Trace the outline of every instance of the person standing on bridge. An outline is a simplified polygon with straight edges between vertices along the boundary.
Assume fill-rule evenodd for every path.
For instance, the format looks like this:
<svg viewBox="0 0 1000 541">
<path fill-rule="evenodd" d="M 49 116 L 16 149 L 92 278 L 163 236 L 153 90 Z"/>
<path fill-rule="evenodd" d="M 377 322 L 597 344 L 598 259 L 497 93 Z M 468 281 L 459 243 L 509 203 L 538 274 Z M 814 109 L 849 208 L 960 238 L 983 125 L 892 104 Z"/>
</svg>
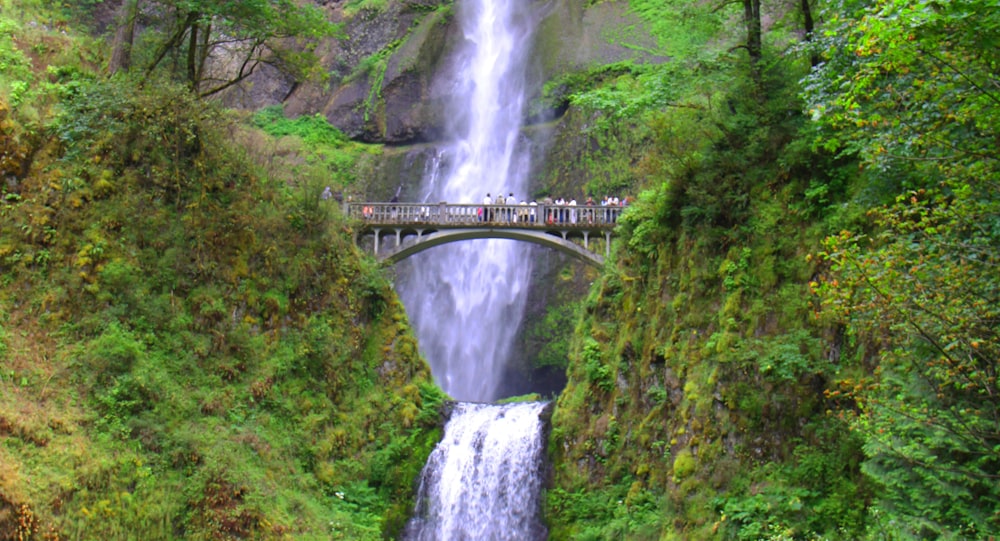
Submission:
<svg viewBox="0 0 1000 541">
<path fill-rule="evenodd" d="M 490 208 L 493 202 L 490 193 L 487 193 L 483 201 L 483 205 L 484 205 L 482 217 L 483 221 L 488 222 L 492 221 L 492 211 Z"/>
<path fill-rule="evenodd" d="M 565 209 L 563 208 L 566 204 L 566 202 L 562 196 L 556 199 L 554 205 L 556 206 L 555 215 L 555 223 L 563 223 L 565 220 Z"/>
<path fill-rule="evenodd" d="M 504 212 L 505 212 L 503 208 L 497 208 L 492 218 L 496 221 L 504 221 Z M 502 191 L 500 191 L 494 203 L 499 207 L 505 204 L 505 200 L 503 196 Z"/>
</svg>

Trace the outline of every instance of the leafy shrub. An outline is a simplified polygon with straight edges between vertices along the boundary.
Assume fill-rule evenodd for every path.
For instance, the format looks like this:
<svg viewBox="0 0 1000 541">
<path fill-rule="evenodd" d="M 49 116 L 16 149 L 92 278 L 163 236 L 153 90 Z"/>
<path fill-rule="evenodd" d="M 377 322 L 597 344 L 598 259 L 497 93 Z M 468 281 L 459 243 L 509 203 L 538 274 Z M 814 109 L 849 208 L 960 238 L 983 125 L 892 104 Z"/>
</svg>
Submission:
<svg viewBox="0 0 1000 541">
<path fill-rule="evenodd" d="M 587 379 L 591 384 L 605 392 L 610 392 L 614 387 L 614 382 L 613 375 L 610 368 L 603 361 L 599 343 L 592 338 L 588 338 L 585 343 L 582 358 Z"/>
<path fill-rule="evenodd" d="M 119 323 L 112 321 L 99 336 L 88 343 L 84 354 L 90 369 L 90 377 L 99 382 L 110 382 L 115 378 L 128 372 L 140 357 L 146 354 L 146 345 L 129 330 L 125 328 Z"/>
</svg>

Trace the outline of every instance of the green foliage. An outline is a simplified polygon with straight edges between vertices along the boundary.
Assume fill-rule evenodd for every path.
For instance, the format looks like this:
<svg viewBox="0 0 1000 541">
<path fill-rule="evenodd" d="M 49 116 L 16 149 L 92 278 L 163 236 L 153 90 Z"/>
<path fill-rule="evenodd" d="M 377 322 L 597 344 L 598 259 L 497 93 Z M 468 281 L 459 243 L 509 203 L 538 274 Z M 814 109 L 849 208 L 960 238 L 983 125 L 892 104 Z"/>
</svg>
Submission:
<svg viewBox="0 0 1000 541">
<path fill-rule="evenodd" d="M 6 329 L 5 329 L 3 324 L 5 319 L 3 316 L 3 312 L 0 312 L 0 361 L 6 361 L 9 353 L 9 347 L 7 342 L 8 338 Z M 4 374 L 0 374 L 0 377 L 4 376 Z"/>
<path fill-rule="evenodd" d="M 751 347 L 758 350 L 756 362 L 762 374 L 766 377 L 780 381 L 796 381 L 801 378 L 824 373 L 824 368 L 819 358 L 821 347 L 820 340 L 804 329 L 799 329 L 791 333 L 773 337 L 768 340 L 753 340 Z"/>
<path fill-rule="evenodd" d="M 252 123 L 270 136 L 290 139 L 301 142 L 298 147 L 293 146 L 287 150 L 292 156 L 286 164 L 275 167 L 273 160 L 267 167 L 268 173 L 278 178 L 287 177 L 289 182 L 297 184 L 312 184 L 319 187 L 321 191 L 327 186 L 342 188 L 350 186 L 355 182 L 355 168 L 358 157 L 362 152 L 371 152 L 370 148 L 360 144 L 350 142 L 342 132 L 332 125 L 321 115 L 306 115 L 291 119 L 285 116 L 281 105 L 263 108 L 253 116 Z"/>
<path fill-rule="evenodd" d="M 888 179 L 896 176 L 892 166 L 910 167 L 904 160 L 917 157 L 953 160 L 960 154 L 969 160 L 983 158 L 981 141 L 996 131 L 997 95 L 988 82 L 996 70 L 998 29 L 987 1 L 967 0 L 938 6 L 926 1 L 904 4 L 889 2 L 852 2 L 829 7 L 830 24 L 826 33 L 827 62 L 807 80 L 806 92 L 813 117 L 837 129 L 826 138 L 824 145 L 858 152 Z M 924 178 L 917 187 L 931 185 L 937 176 Z"/>
<path fill-rule="evenodd" d="M 700 6 L 687 2 L 675 0 L 667 1 L 639 0 L 630 2 L 630 8 L 650 26 L 650 33 L 658 38 L 660 49 L 666 54 L 684 61 L 703 55 L 712 53 L 711 48 L 705 45 L 710 42 L 714 48 L 726 48 L 726 44 L 718 41 L 727 25 L 731 23 L 729 19 L 736 7 L 730 5 L 717 9 L 707 10 Z"/>
<path fill-rule="evenodd" d="M 429 382 L 420 382 L 418 385 L 420 395 L 421 407 L 417 421 L 423 425 L 435 425 L 440 423 L 442 413 L 441 409 L 448 397 L 437 385 Z"/>
<path fill-rule="evenodd" d="M 128 373 L 136 362 L 146 354 L 146 346 L 130 331 L 117 322 L 111 322 L 99 336 L 89 342 L 86 349 L 87 366 L 89 375 L 99 382 L 106 383 L 121 375 Z"/>
<path fill-rule="evenodd" d="M 296 136 L 302 139 L 311 149 L 316 150 L 325 147 L 336 147 L 347 143 L 347 138 L 340 130 L 333 126 L 321 115 L 305 115 L 292 119 L 285 117 L 283 105 L 275 105 L 261 109 L 254 114 L 252 123 L 273 137 Z"/>
<path fill-rule="evenodd" d="M 382 12 L 387 8 L 387 0 L 349 0 L 345 5 L 345 12 L 350 15 L 354 15 L 363 11 Z"/>
<path fill-rule="evenodd" d="M 644 259 L 649 260 L 655 259 L 662 246 L 670 235 L 669 221 L 668 186 L 662 185 L 657 189 L 651 189 L 642 191 L 636 200 L 631 203 L 628 212 L 623 213 L 620 219 L 620 226 L 627 236 L 629 248 Z"/>
<path fill-rule="evenodd" d="M 513 396 L 502 399 L 496 402 L 498 404 L 504 404 L 526 402 L 534 402 L 541 401 L 542 397 L 537 393 L 528 393 L 530 394 L 523 395 Z"/>
<path fill-rule="evenodd" d="M 857 539 L 864 530 L 865 503 L 857 498 L 859 488 L 855 472 L 860 452 L 855 438 L 845 431 L 842 423 L 832 419 L 819 419 L 806 427 L 807 441 L 796 441 L 792 459 L 783 464 L 770 464 L 736 478 L 727 496 L 716 499 L 715 503 L 721 514 L 719 525 L 727 538 L 752 540 L 782 538 L 800 538 L 809 531 L 814 538 Z"/>
<path fill-rule="evenodd" d="M 992 475 L 997 467 L 995 449 L 1000 445 L 991 428 L 1000 409 L 996 399 L 995 363 L 1000 347 L 994 323 L 999 315 L 992 300 L 1000 287 L 995 272 L 1000 235 L 1000 206 L 994 195 L 975 191 L 968 184 L 951 188 L 946 195 L 927 191 L 900 197 L 896 204 L 876 212 L 881 230 L 872 249 L 866 237 L 844 234 L 827 240 L 828 255 L 835 277 L 819 286 L 828 305 L 862 337 L 879 336 L 886 344 L 879 357 L 879 372 L 854 394 L 863 409 L 855 424 L 866 436 L 866 472 L 885 487 L 884 510 L 892 515 L 918 513 L 922 520 L 909 519 L 913 535 L 993 535 L 999 527 L 994 512 L 1000 501 Z M 946 509 L 936 504 L 943 493 L 951 503 Z"/>
<path fill-rule="evenodd" d="M 553 538 L 750 539 L 773 538 L 858 538 L 865 533 L 866 501 L 873 493 L 860 472 L 860 445 L 837 420 L 835 430 L 822 431 L 830 404 L 822 393 L 829 379 L 842 372 L 827 340 L 832 334 L 815 315 L 816 305 L 805 284 L 816 268 L 804 255 L 836 224 L 848 224 L 861 213 L 845 205 L 859 181 L 854 159 L 812 144 L 818 133 L 801 113 L 798 79 L 806 72 L 805 60 L 794 56 L 767 58 L 766 68 L 749 71 L 733 45 L 743 43 L 742 29 L 730 32 L 733 4 L 711 12 L 700 4 L 644 3 L 633 4 L 679 53 L 668 65 L 632 70 L 600 81 L 599 91 L 580 83 L 570 106 L 587 111 L 590 140 L 632 157 L 628 173 L 639 196 L 620 220 L 614 268 L 608 269 L 577 327 L 586 337 L 571 356 L 568 386 L 553 415 L 553 447 L 556 465 L 556 486 L 589 501 L 605 501 L 615 494 L 648 494 L 652 511 L 631 527 L 612 511 L 592 520 L 581 501 L 550 497 Z M 599 135 L 627 131 L 642 138 L 634 147 Z M 785 29 L 764 41 L 767 46 L 790 38 Z M 686 23 L 701 29 L 688 33 L 676 29 Z M 774 29 L 795 19 L 789 14 Z M 817 488 L 816 478 L 831 480 Z"/>
<path fill-rule="evenodd" d="M 862 381 L 844 380 L 843 391 L 859 403 L 853 426 L 865 437 L 865 472 L 879 485 L 878 524 L 894 524 L 900 538 L 986 538 L 998 535 L 1000 498 L 995 481 L 998 411 L 995 359 L 1000 355 L 996 327 L 997 257 L 1000 240 L 998 193 L 1000 178 L 995 149 L 982 144 L 997 137 L 998 95 L 990 84 L 996 70 L 998 29 L 997 15 L 982 2 L 964 1 L 940 5 L 930 3 L 852 2 L 833 10 L 826 43 L 827 63 L 808 80 L 807 95 L 813 115 L 826 129 L 821 144 L 863 156 L 869 181 L 880 187 L 882 195 L 866 229 L 829 237 L 822 255 L 831 272 L 816 284 L 830 316 L 845 324 L 861 350 L 856 357 L 860 369 L 877 362 L 877 371 L 864 370 Z"/>
<path fill-rule="evenodd" d="M 674 458 L 672 471 L 673 470 L 674 479 L 679 480 L 683 479 L 694 473 L 697 467 L 697 464 L 689 449 L 681 449 Z"/>
<path fill-rule="evenodd" d="M 404 323 L 402 310 L 381 270 L 359 259 L 334 202 L 321 197 L 325 186 L 349 181 L 352 159 L 360 150 L 316 116 L 287 122 L 278 111 L 265 112 L 259 124 L 299 143 L 327 172 L 294 179 L 263 174 L 279 142 L 170 83 L 139 89 L 124 78 L 105 81 L 84 74 L 59 71 L 60 115 L 49 123 L 29 175 L 4 183 L 0 207 L 0 313 L 17 315 L 4 322 L 0 344 L 15 355 L 4 361 L 0 412 L 5 424 L 2 501 L 27 504 L 52 536 L 82 538 L 216 539 L 221 537 L 378 539 L 398 530 L 409 507 L 412 483 L 436 440 L 443 393 L 434 386 Z M 6 518 L 0 517 L 0 532 L 8 532 Z"/>
<path fill-rule="evenodd" d="M 638 489 L 627 479 L 618 484 L 604 487 L 604 490 L 571 492 L 558 488 L 546 492 L 546 512 L 569 518 L 574 527 L 570 529 L 563 529 L 557 526 L 550 531 L 550 538 L 554 540 L 585 540 L 621 539 L 654 540 L 659 538 L 658 532 L 662 525 L 662 501 L 646 490 Z"/>
<path fill-rule="evenodd" d="M 592 385 L 604 392 L 610 392 L 614 387 L 614 379 L 612 370 L 605 362 L 601 351 L 600 344 L 593 338 L 586 340 L 583 350 L 583 364 L 587 379 Z"/>
<path fill-rule="evenodd" d="M 619 63 L 601 65 L 584 72 L 571 72 L 558 79 L 547 81 L 543 90 L 543 100 L 552 108 L 562 108 L 568 106 L 570 102 L 587 103 L 592 104 L 591 108 L 599 110 L 610 109 L 617 104 L 610 101 L 610 97 L 607 90 L 592 96 L 588 92 L 601 88 L 603 83 L 621 80 L 628 80 L 628 76 L 640 74 L 647 72 L 648 68 L 627 61 Z M 599 98 L 603 94 L 604 99 Z"/>
<path fill-rule="evenodd" d="M 216 112 L 204 107 L 197 107 L 183 89 L 165 84 L 148 91 L 125 84 L 103 81 L 82 81 L 65 90 L 62 111 L 50 127 L 64 148 L 63 162 L 75 164 L 78 184 L 69 186 L 70 190 L 82 189 L 89 184 L 92 194 L 101 175 L 101 167 L 120 172 L 143 163 L 149 164 L 151 174 L 142 180 L 178 197 L 208 175 L 202 166 L 208 125 Z M 88 164 L 82 158 L 92 155 L 100 157 Z"/>
<path fill-rule="evenodd" d="M 17 107 L 22 103 L 34 79 L 30 61 L 27 57 L 14 43 L 13 39 L 16 28 L 16 23 L 10 19 L 0 18 L 0 77 L 0 93 L 4 94 L 11 105 Z"/>
<path fill-rule="evenodd" d="M 569 353 L 569 340 L 577 316 L 576 305 L 571 303 L 555 306 L 550 306 L 541 322 L 530 329 L 530 338 L 543 344 L 538 355 L 536 366 L 543 367 L 547 366 L 564 368 L 567 364 Z"/>
<path fill-rule="evenodd" d="M 266 64 L 276 68 L 300 81 L 325 77 L 325 71 L 320 67 L 318 57 L 312 53 L 319 39 L 338 35 L 340 31 L 317 6 L 285 0 L 256 0 L 241 2 L 218 2 L 210 0 L 181 1 L 166 0 L 154 3 L 159 9 L 152 10 L 142 33 L 137 39 L 135 56 L 143 59 L 146 81 L 160 78 L 160 73 L 186 87 L 199 97 L 211 96 L 239 83 Z M 218 70 L 209 74 L 205 69 L 205 63 L 223 48 L 232 59 L 232 67 L 228 71 Z"/>
</svg>

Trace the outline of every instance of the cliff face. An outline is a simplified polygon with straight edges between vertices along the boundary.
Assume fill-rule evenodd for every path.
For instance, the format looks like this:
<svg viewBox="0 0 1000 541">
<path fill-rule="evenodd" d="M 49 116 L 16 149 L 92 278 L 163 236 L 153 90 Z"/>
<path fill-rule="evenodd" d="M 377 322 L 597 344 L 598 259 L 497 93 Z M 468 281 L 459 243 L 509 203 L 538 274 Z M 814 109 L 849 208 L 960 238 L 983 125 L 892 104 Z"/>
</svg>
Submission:
<svg viewBox="0 0 1000 541">
<path fill-rule="evenodd" d="M 263 72 L 226 96 L 226 104 L 254 108 L 282 102 L 288 115 L 321 114 L 350 137 L 364 141 L 402 146 L 432 143 L 445 136 L 444 129 L 453 86 L 448 79 L 455 48 L 463 38 L 455 22 L 455 3 L 444 0 L 386 2 L 383 7 L 353 11 L 342 2 L 321 3 L 332 21 L 341 25 L 346 38 L 325 40 L 317 49 L 330 78 L 326 82 L 295 85 L 277 78 L 275 72 Z M 657 62 L 666 59 L 635 50 L 651 47 L 652 41 L 637 18 L 629 13 L 625 2 L 607 2 L 591 5 L 579 0 L 533 1 L 525 8 L 537 10 L 541 20 L 533 54 L 532 121 L 549 121 L 559 113 L 555 107 L 541 103 L 543 85 L 575 72 L 618 61 Z"/>
<path fill-rule="evenodd" d="M 304 85 L 295 89 L 286 100 L 286 109 L 291 115 L 320 113 L 351 137 L 365 141 L 397 144 L 434 139 L 439 131 L 443 93 L 434 86 L 434 75 L 445 50 L 457 39 L 450 23 L 451 7 L 445 2 L 410 3 L 406 2 L 389 2 L 383 11 L 367 10 L 347 15 L 341 7 L 331 14 L 333 19 L 341 23 L 349 39 L 325 42 L 319 50 L 330 76 L 329 85 Z"/>
</svg>

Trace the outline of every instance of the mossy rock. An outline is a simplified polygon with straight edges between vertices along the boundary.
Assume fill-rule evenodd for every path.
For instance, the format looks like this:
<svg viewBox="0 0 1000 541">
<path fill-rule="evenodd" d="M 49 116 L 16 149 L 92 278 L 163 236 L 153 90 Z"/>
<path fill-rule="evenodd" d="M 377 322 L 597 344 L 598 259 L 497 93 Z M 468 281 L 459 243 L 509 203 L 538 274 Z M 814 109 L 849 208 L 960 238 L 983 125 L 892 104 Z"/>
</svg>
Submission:
<svg viewBox="0 0 1000 541">
<path fill-rule="evenodd" d="M 697 463 L 696 459 L 688 448 L 684 448 L 678 452 L 674 459 L 673 468 L 674 481 L 679 481 L 688 477 L 696 471 L 697 467 Z"/>
</svg>

